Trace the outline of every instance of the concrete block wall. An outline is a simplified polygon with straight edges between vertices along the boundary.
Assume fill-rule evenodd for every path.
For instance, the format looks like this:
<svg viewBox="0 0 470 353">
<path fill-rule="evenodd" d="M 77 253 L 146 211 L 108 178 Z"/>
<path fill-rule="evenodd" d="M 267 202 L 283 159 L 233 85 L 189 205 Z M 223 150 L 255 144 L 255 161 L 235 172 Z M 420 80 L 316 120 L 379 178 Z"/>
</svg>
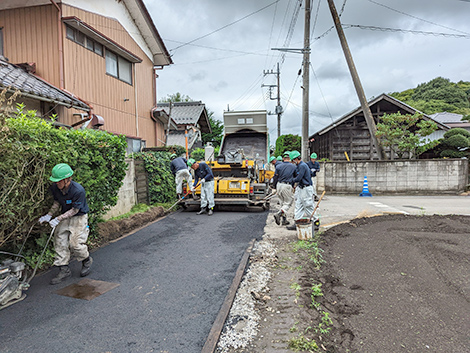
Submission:
<svg viewBox="0 0 470 353">
<path fill-rule="evenodd" d="M 107 212 L 103 218 L 108 219 L 124 214 L 130 211 L 132 207 L 136 204 L 135 176 L 134 159 L 126 159 L 128 166 L 124 180 L 118 194 L 118 201 L 116 205 Z"/>
<path fill-rule="evenodd" d="M 364 184 L 364 177 L 367 177 L 369 190 L 373 194 L 457 194 L 465 191 L 468 183 L 468 159 L 437 159 L 431 160 L 370 161 L 354 162 L 321 162 L 321 171 L 317 175 L 317 192 L 320 193 L 324 190 L 328 193 L 361 194 Z"/>
</svg>

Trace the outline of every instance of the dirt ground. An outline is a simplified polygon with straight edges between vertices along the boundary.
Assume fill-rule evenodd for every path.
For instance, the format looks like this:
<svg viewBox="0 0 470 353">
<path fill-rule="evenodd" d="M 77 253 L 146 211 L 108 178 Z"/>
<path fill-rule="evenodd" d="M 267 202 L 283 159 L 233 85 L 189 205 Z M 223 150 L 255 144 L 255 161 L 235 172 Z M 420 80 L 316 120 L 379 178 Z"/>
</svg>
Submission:
<svg viewBox="0 0 470 353">
<path fill-rule="evenodd" d="M 245 344 L 217 350 L 221 352 L 235 352 L 280 353 L 296 351 L 389 353 L 394 352 L 447 352 L 464 353 L 470 351 L 470 216 L 426 216 L 389 215 L 377 217 L 360 218 L 334 227 L 318 235 L 318 242 L 324 262 L 320 266 L 307 258 L 306 253 L 292 251 L 297 239 L 293 232 L 270 238 L 269 231 L 275 227 L 268 217 L 266 240 L 276 251 L 274 256 L 254 255 L 252 265 L 262 261 L 269 268 L 270 278 L 265 287 L 257 290 L 254 307 L 258 323 L 254 325 L 241 315 L 230 317 L 232 328 L 226 327 L 223 337 L 231 330 L 241 331 L 240 327 L 255 326 L 254 333 Z M 314 295 L 314 288 L 321 288 L 321 295 Z"/>
<path fill-rule="evenodd" d="M 146 225 L 151 222 L 155 221 L 165 215 L 165 211 L 163 207 L 159 206 L 150 208 L 147 212 L 137 213 L 127 218 L 119 220 L 108 221 L 98 224 L 98 228 L 99 238 L 95 240 L 95 244 L 91 244 L 95 247 L 105 244 L 124 235 L 134 231 Z"/>
</svg>

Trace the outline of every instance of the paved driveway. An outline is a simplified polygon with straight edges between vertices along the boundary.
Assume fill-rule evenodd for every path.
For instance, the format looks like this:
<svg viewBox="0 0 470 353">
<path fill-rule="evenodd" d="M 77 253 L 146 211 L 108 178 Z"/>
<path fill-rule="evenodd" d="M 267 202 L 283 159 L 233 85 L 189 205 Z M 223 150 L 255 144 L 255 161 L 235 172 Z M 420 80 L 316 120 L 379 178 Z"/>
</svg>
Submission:
<svg viewBox="0 0 470 353">
<path fill-rule="evenodd" d="M 261 237 L 266 221 L 267 212 L 217 212 L 212 216 L 196 216 L 194 212 L 177 212 L 143 229 L 132 235 L 102 248 L 92 254 L 95 261 L 93 271 L 88 278 L 120 284 L 119 286 L 90 301 L 72 298 L 55 294 L 56 290 L 80 281 L 78 262 L 72 264 L 73 277 L 65 283 L 55 286 L 47 284 L 56 272 L 49 272 L 34 279 L 25 300 L 0 311 L 0 352 L 34 353 L 111 352 L 158 352 L 187 353 L 200 352 L 232 281 L 241 258 L 251 239 Z"/>
</svg>

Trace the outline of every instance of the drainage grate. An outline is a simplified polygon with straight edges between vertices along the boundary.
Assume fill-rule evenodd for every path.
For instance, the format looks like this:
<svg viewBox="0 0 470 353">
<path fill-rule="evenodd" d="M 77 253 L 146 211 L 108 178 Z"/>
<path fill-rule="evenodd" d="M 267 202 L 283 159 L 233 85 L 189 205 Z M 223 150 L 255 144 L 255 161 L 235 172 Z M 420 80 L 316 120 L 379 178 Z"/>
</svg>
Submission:
<svg viewBox="0 0 470 353">
<path fill-rule="evenodd" d="M 119 286 L 119 283 L 114 283 L 95 280 L 89 279 L 84 279 L 79 282 L 68 286 L 61 289 L 55 292 L 57 294 L 74 298 L 79 299 L 87 300 L 91 300 L 105 293 L 110 290 L 115 288 Z"/>
</svg>

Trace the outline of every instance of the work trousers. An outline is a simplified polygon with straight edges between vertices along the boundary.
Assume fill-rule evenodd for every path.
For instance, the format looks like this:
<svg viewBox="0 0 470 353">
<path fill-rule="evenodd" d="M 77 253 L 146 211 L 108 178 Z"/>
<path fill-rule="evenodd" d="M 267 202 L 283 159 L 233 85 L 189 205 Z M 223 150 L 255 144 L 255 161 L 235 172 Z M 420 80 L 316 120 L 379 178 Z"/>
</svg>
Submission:
<svg viewBox="0 0 470 353">
<path fill-rule="evenodd" d="M 303 188 L 297 187 L 295 190 L 295 208 L 294 219 L 295 221 L 299 220 L 303 218 L 309 218 L 312 214 L 314 209 L 313 190 L 313 186 L 307 186 Z"/>
<path fill-rule="evenodd" d="M 215 206 L 214 197 L 214 180 L 210 180 L 212 181 L 206 181 L 203 185 L 201 182 L 201 209 L 205 208 L 208 204 L 209 208 L 213 208 Z"/>
<path fill-rule="evenodd" d="M 182 187 L 183 180 L 187 180 L 187 183 L 191 184 L 192 180 L 192 178 L 191 174 L 188 169 L 182 169 L 178 171 L 177 170 L 175 177 L 176 189 L 176 193 L 178 194 L 182 194 L 183 190 L 183 185 Z"/>
<path fill-rule="evenodd" d="M 86 243 L 89 234 L 88 219 L 88 214 L 79 216 L 75 216 L 61 221 L 55 230 L 54 237 L 54 249 L 56 253 L 54 263 L 55 266 L 59 266 L 68 265 L 71 257 L 71 253 L 73 253 L 79 262 L 89 257 L 89 253 Z"/>
<path fill-rule="evenodd" d="M 313 190 L 313 196 L 316 197 L 317 197 L 317 188 L 316 175 L 315 177 L 311 177 Z"/>
<path fill-rule="evenodd" d="M 283 183 L 278 183 L 276 187 L 277 189 L 277 194 L 280 200 L 281 204 L 280 211 L 286 214 L 290 208 L 294 200 L 293 193 L 293 188 L 291 184 Z"/>
</svg>

